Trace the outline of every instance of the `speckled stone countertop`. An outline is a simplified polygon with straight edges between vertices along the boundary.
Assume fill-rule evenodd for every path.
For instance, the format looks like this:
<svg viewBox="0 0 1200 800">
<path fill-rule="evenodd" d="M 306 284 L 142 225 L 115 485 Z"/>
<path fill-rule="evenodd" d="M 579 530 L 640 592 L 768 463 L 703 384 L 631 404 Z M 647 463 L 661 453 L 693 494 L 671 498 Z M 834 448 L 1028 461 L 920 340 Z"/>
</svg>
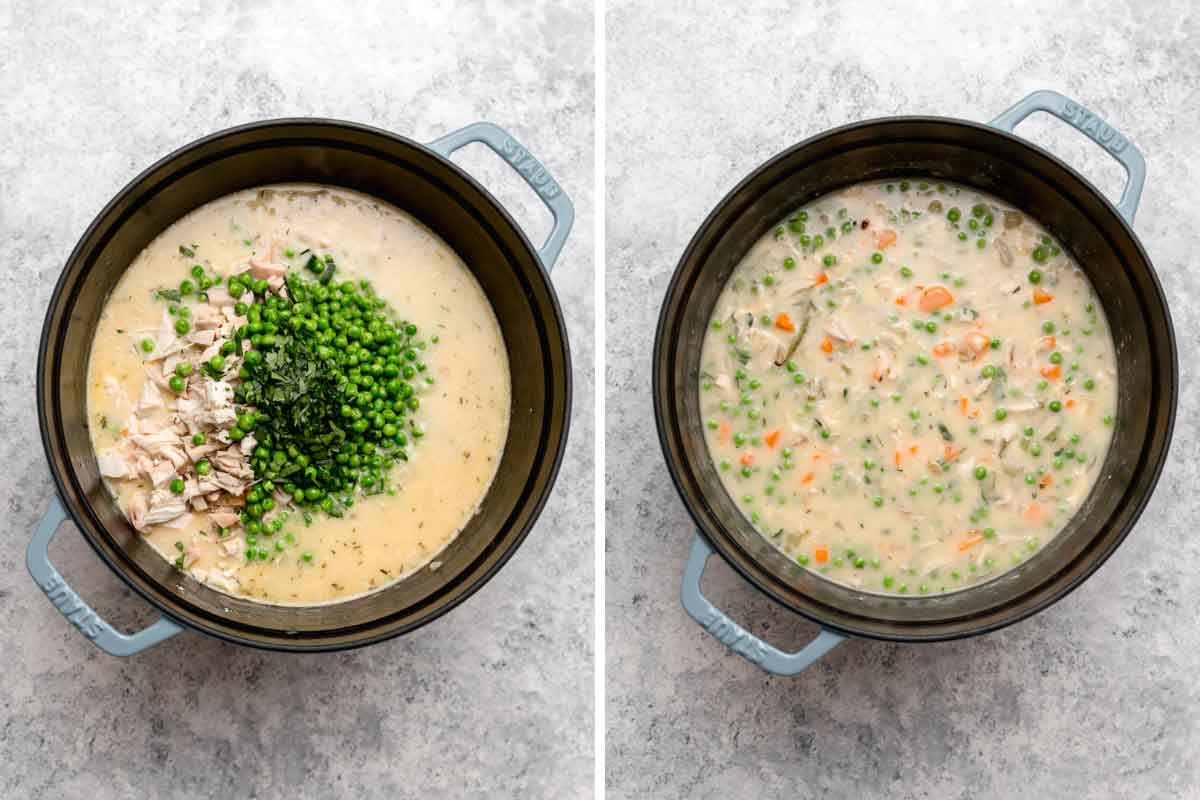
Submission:
<svg viewBox="0 0 1200 800">
<path fill-rule="evenodd" d="M 482 797 L 580 798 L 592 796 L 592 510 L 593 148 L 592 11 L 587 4 L 528 3 L 515 10 L 492 3 L 450 4 L 358 4 L 349 14 L 336 3 L 273 1 L 170 4 L 15 2 L 0 2 L 0 240 L 6 288 L 0 294 L 6 333 L 0 356 L 0 497 L 7 534 L 0 551 L 0 798 L 353 798 Z M 575 370 L 575 406 L 569 453 L 551 501 L 521 550 L 491 582 L 449 616 L 405 637 L 351 653 L 301 656 L 252 651 L 187 633 L 127 661 L 106 657 L 73 630 L 34 586 L 24 568 L 24 548 L 52 493 L 34 413 L 34 365 L 45 306 L 62 264 L 87 224 L 114 193 L 151 162 L 202 134 L 256 119 L 303 115 L 348 118 L 427 140 L 482 118 L 506 126 L 545 163 L 575 202 L 578 222 L 553 276 L 569 323 Z M 130 627 L 149 618 L 146 606 L 109 572 L 69 525 L 52 547 L 52 557 L 81 594 L 116 623 Z M 496 193 L 539 242 L 549 230 L 549 214 L 504 163 L 477 144 L 455 157 Z"/>
<path fill-rule="evenodd" d="M 764 3 L 740 12 L 723 3 L 612 3 L 608 14 L 607 297 L 607 777 L 611 798 L 1200 798 L 1200 624 L 1195 611 L 1200 585 L 1197 431 L 1200 300 L 1195 292 L 1196 189 L 1200 175 L 1200 12 L 1193 2 L 909 3 L 895 13 L 861 0 L 821 0 L 812 4 Z M 693 528 L 667 474 L 654 431 L 650 395 L 650 352 L 658 307 L 677 259 L 704 217 L 738 180 L 783 148 L 833 126 L 870 117 L 921 112 L 985 121 L 1037 88 L 1053 88 L 1077 99 L 1121 129 L 1146 155 L 1150 173 L 1135 227 L 1165 286 L 1179 340 L 1182 390 L 1172 452 L 1153 499 L 1135 530 L 1109 562 L 1068 598 L 1030 620 L 983 638 L 925 646 L 849 641 L 798 678 L 772 678 L 726 650 L 685 616 L 677 596 Z M 776 606 L 714 558 L 704 584 L 711 599 L 736 619 L 780 646 L 797 648 L 815 628 Z M 1017 132 L 1051 148 L 1115 198 L 1123 183 L 1120 168 L 1080 134 L 1043 115 L 1023 124 Z"/>
</svg>

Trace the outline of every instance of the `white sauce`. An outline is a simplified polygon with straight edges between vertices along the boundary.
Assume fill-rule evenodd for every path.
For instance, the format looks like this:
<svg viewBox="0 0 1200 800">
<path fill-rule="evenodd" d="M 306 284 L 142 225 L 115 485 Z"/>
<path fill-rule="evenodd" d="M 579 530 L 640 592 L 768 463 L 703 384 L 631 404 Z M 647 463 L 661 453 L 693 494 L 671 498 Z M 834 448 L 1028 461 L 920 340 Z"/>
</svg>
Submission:
<svg viewBox="0 0 1200 800">
<path fill-rule="evenodd" d="M 246 190 L 211 202 L 170 226 L 135 259 L 109 298 L 97 330 L 89 360 L 88 407 L 93 446 L 99 454 L 121 441 L 147 378 L 146 355 L 137 344 L 157 331 L 166 303 L 152 298 L 153 290 L 177 286 L 194 263 L 225 277 L 242 271 L 250 257 L 272 257 L 296 269 L 302 268 L 306 247 L 335 257 L 339 278 L 368 279 L 396 313 L 417 325 L 429 346 L 422 356 L 436 382 L 413 381 L 421 402 L 416 417 L 427 433 L 409 452 L 410 460 L 391 471 L 396 494 L 360 497 L 343 519 L 317 514 L 310 528 L 293 511 L 282 533 L 260 537 L 259 546 L 271 547 L 271 560 L 248 562 L 241 554 L 246 534 L 240 527 L 219 541 L 212 522 L 199 512 L 179 527 L 152 525 L 145 538 L 171 562 L 186 552 L 186 571 L 225 592 L 263 602 L 304 605 L 343 600 L 384 587 L 416 571 L 436 557 L 475 514 L 494 477 L 506 439 L 510 404 L 510 381 L 505 346 L 494 313 L 472 273 L 449 246 L 413 217 L 376 199 L 338 188 L 295 185 Z M 143 478 L 107 482 L 122 510 L 150 484 Z M 169 422 L 172 411 L 168 392 L 167 409 L 142 413 Z M 273 545 L 288 532 L 297 541 L 277 552 Z M 180 254 L 180 244 L 194 246 L 195 258 Z M 285 247 L 298 253 L 290 259 L 282 255 Z"/>
<path fill-rule="evenodd" d="M 881 594 L 949 592 L 997 575 L 1031 557 L 1066 525 L 1092 489 L 1109 446 L 1117 398 L 1117 368 L 1108 324 L 1085 274 L 1036 223 L 1008 205 L 969 189 L 915 180 L 859 185 L 825 196 L 786 220 L 751 248 L 718 298 L 702 354 L 700 402 L 710 454 L 730 495 L 763 536 L 796 561 L 840 583 Z"/>
</svg>

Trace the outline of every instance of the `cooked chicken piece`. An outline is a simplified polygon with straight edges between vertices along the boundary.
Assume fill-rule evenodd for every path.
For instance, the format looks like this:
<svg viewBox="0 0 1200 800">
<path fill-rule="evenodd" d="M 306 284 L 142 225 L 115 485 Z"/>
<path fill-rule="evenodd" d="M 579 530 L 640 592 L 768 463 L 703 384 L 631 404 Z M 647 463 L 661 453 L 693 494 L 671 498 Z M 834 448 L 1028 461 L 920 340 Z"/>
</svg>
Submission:
<svg viewBox="0 0 1200 800">
<path fill-rule="evenodd" d="M 233 387 L 228 383 L 222 380 L 212 380 L 206 379 L 203 385 L 203 390 L 208 409 L 222 409 L 232 405 L 233 395 Z"/>
<path fill-rule="evenodd" d="M 235 477 L 226 473 L 214 471 L 211 476 L 221 489 L 238 498 L 244 491 L 247 484 Z"/>
<path fill-rule="evenodd" d="M 214 427 L 227 428 L 233 427 L 236 422 L 237 418 L 236 410 L 231 406 L 227 407 L 199 413 L 195 416 L 193 421 L 199 425 L 206 425 Z M 228 441 L 227 433 L 224 439 L 217 438 L 223 441 Z"/>
<path fill-rule="evenodd" d="M 216 329 L 208 329 L 206 330 L 194 330 L 189 332 L 185 337 L 188 342 L 193 345 L 197 345 L 206 347 L 212 345 L 217 334 Z"/>
<path fill-rule="evenodd" d="M 273 292 L 278 292 L 284 287 L 284 278 L 281 276 L 269 276 L 267 280 L 268 285 Z"/>
<path fill-rule="evenodd" d="M 244 455 L 248 456 L 252 453 L 256 446 L 257 442 L 253 434 L 248 434 L 240 441 L 240 450 Z"/>
<path fill-rule="evenodd" d="M 181 448 L 172 446 L 165 446 L 161 448 L 161 453 L 173 466 L 177 471 L 188 463 L 188 458 Z"/>
<path fill-rule="evenodd" d="M 145 519 L 148 510 L 147 497 L 146 493 L 136 493 L 130 500 L 127 511 L 131 523 L 137 530 L 144 531 L 146 526 Z"/>
<path fill-rule="evenodd" d="M 184 513 L 163 523 L 164 527 L 179 530 L 184 528 L 193 522 L 195 515 L 185 510 Z"/>
<path fill-rule="evenodd" d="M 210 520 L 220 527 L 227 528 L 232 528 L 240 522 L 240 517 L 236 512 L 228 508 L 214 508 L 209 514 Z"/>
<path fill-rule="evenodd" d="M 167 522 L 174 519 L 187 512 L 186 500 L 181 497 L 163 489 L 155 489 L 150 495 L 148 502 L 149 506 L 143 520 L 144 525 L 148 526 Z"/>
<path fill-rule="evenodd" d="M 249 263 L 251 275 L 256 279 L 269 279 L 272 277 L 285 277 L 288 271 L 288 267 L 283 264 L 273 263 L 267 260 L 254 258 Z"/>
<path fill-rule="evenodd" d="M 200 305 L 195 307 L 192 318 L 195 330 L 205 330 L 217 328 L 224 321 L 223 315 L 219 310 L 212 306 L 208 305 Z"/>
<path fill-rule="evenodd" d="M 147 381 L 143 383 L 140 396 L 133 409 L 135 414 L 145 414 L 152 410 L 165 408 L 162 396 L 153 382 Z"/>
<path fill-rule="evenodd" d="M 208 507 L 208 503 L 203 495 L 197 495 L 188 499 L 193 510 L 201 512 L 207 511 Z"/>
<path fill-rule="evenodd" d="M 171 461 L 165 459 L 155 464 L 149 471 L 148 474 L 153 484 L 157 488 L 166 484 L 174 478 L 176 474 L 176 469 Z"/>
<path fill-rule="evenodd" d="M 185 448 L 188 457 L 191 461 L 195 462 L 200 460 L 206 456 L 221 449 L 220 445 L 211 443 L 207 443 L 202 445 L 194 446 L 186 443 Z"/>
<path fill-rule="evenodd" d="M 229 538 L 221 542 L 221 549 L 228 555 L 235 557 L 241 556 L 245 550 L 245 541 L 241 538 Z"/>
<path fill-rule="evenodd" d="M 165 309 L 159 330 L 156 336 L 154 350 L 146 356 L 146 361 L 151 362 L 163 359 L 172 354 L 181 351 L 187 343 L 177 337 L 175 329 L 175 319 Z"/>
<path fill-rule="evenodd" d="M 245 456 L 241 451 L 239 447 L 235 446 L 214 455 L 211 460 L 216 469 L 238 478 L 248 478 L 253 477 L 253 473 Z"/>
<path fill-rule="evenodd" d="M 100 472 L 102 476 L 112 478 L 137 478 L 138 470 L 136 457 L 129 453 L 123 448 L 114 446 L 106 449 L 98 454 L 97 459 Z"/>
<path fill-rule="evenodd" d="M 230 294 L 225 286 L 215 286 L 207 290 L 208 302 L 215 306 L 221 307 L 234 305 L 236 301 Z"/>
<path fill-rule="evenodd" d="M 164 447 L 178 448 L 183 446 L 183 439 L 172 430 L 163 430 L 153 434 L 136 434 L 129 437 L 133 443 L 153 456 L 161 456 Z"/>
</svg>

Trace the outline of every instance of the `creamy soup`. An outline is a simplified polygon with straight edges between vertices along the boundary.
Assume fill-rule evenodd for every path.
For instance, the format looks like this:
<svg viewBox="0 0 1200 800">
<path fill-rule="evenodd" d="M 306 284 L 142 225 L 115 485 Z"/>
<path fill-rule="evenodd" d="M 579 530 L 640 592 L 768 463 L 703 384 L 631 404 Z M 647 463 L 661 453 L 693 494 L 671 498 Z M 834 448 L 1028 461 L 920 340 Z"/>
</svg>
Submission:
<svg viewBox="0 0 1200 800">
<path fill-rule="evenodd" d="M 226 593 L 276 604 L 313 604 L 341 600 L 381 588 L 432 562 L 477 511 L 499 464 L 508 428 L 510 381 L 504 341 L 487 298 L 465 264 L 446 243 L 410 215 L 369 196 L 331 187 L 294 185 L 247 190 L 211 202 L 169 227 L 136 258 L 106 302 L 87 367 L 90 435 L 107 485 L 125 514 L 150 544 L 179 569 Z"/>
<path fill-rule="evenodd" d="M 931 180 L 860 184 L 821 198 L 788 218 L 753 246 L 733 272 L 717 301 L 703 347 L 699 397 L 710 454 L 732 499 L 761 534 L 796 562 L 837 582 L 874 593 L 945 593 L 995 576 L 1031 557 L 1067 524 L 1094 485 L 1109 446 L 1117 398 L 1117 373 L 1112 338 L 1093 288 L 1076 263 L 1032 218 L 991 196 Z"/>
</svg>

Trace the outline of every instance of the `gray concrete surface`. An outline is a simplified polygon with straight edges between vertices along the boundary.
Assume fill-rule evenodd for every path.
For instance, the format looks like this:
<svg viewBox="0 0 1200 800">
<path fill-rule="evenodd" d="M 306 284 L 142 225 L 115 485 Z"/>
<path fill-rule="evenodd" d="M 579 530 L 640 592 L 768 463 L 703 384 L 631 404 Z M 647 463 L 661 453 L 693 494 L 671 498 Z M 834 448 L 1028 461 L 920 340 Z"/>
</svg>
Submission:
<svg viewBox="0 0 1200 800">
<path fill-rule="evenodd" d="M 6 532 L 0 558 L 0 798 L 352 798 L 480 797 L 579 798 L 592 796 L 592 379 L 593 280 L 591 195 L 593 138 L 592 11 L 588 4 L 411 3 L 229 2 L 193 3 L 52 3 L 0 0 L 0 250 L 5 287 L 0 293 L 5 345 L 0 350 L 0 500 Z M 494 580 L 449 616 L 409 636 L 353 653 L 307 656 L 261 653 L 186 634 L 128 661 L 105 657 L 74 631 L 33 586 L 24 570 L 24 547 L 52 492 L 34 418 L 34 364 L 44 308 L 61 265 L 86 225 L 111 196 L 146 165 L 197 136 L 242 122 L 296 114 L 354 119 L 426 140 L 481 118 L 507 126 L 545 162 L 576 202 L 578 222 L 554 276 L 569 323 L 575 366 L 576 403 L 569 454 L 551 502 L 524 546 Z M 146 619 L 145 610 L 68 525 L 52 551 L 64 573 L 98 609 L 127 626 Z M 548 214 L 495 156 L 465 150 L 461 159 L 541 237 L 549 230 Z"/>
<path fill-rule="evenodd" d="M 800 4 L 655 3 L 612 2 L 608 13 L 607 180 L 607 778 L 611 798 L 1200 798 L 1200 627 L 1194 609 L 1200 591 L 1197 478 L 1200 301 L 1194 291 L 1200 113 L 1200 11 L 1190 2 L 967 3 L 960 2 L 888 4 L 850 0 Z M 705 215 L 739 179 L 780 149 L 832 126 L 872 116 L 927 112 L 985 121 L 1031 90 L 1047 86 L 1071 95 L 1117 125 L 1147 154 L 1149 177 L 1136 228 L 1166 287 L 1179 340 L 1183 390 L 1170 462 L 1141 523 L 1109 563 L 1066 600 L 1027 622 L 984 638 L 922 647 L 851 641 L 801 677 L 774 680 L 726 650 L 685 617 L 676 597 L 692 529 L 667 476 L 654 432 L 649 395 L 650 347 L 659 304 L 675 262 Z M 711 597 L 736 618 L 780 645 L 797 647 L 815 630 L 767 601 L 716 559 L 705 582 Z M 1059 122 L 1032 119 L 1018 130 L 1066 158 L 1115 197 L 1123 174 L 1095 146 Z"/>
</svg>

